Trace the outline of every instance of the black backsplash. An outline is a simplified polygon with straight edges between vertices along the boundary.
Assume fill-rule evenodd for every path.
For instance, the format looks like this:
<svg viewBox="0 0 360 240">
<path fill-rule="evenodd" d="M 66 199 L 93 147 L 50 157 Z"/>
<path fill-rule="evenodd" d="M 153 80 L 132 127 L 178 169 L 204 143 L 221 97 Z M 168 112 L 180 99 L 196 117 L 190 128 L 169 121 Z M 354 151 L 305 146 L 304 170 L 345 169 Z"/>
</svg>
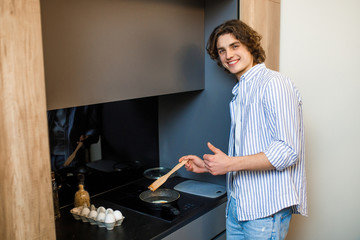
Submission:
<svg viewBox="0 0 360 240">
<path fill-rule="evenodd" d="M 159 166 L 158 114 L 158 97 L 145 98 L 107 103 L 97 105 L 99 111 L 100 121 L 101 150 L 102 158 L 94 163 L 101 164 L 101 160 L 110 160 L 116 162 L 110 171 L 103 171 L 89 166 L 90 163 L 85 166 L 74 168 L 70 167 L 62 169 L 56 172 L 58 185 L 62 185 L 59 191 L 59 198 L 60 206 L 62 207 L 73 203 L 74 195 L 78 189 L 79 177 L 79 173 L 83 175 L 85 180 L 85 188 L 89 193 L 92 196 L 143 177 L 143 173 L 146 169 Z"/>
<path fill-rule="evenodd" d="M 155 167 L 159 165 L 159 147 L 158 124 L 158 97 L 148 97 L 150 98 L 145 98 L 122 101 L 108 103 L 102 104 L 102 126 L 101 135 L 102 159 L 113 160 L 123 163 L 138 164 L 146 168 Z"/>
</svg>

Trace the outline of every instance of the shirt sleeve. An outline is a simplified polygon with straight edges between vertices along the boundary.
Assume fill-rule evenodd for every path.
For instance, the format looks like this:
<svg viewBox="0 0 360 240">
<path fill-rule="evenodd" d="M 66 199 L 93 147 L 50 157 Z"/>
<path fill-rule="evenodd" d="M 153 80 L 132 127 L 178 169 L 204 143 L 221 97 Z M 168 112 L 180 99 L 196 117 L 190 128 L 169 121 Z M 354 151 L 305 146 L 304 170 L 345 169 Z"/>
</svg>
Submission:
<svg viewBox="0 0 360 240">
<path fill-rule="evenodd" d="M 271 142 L 264 152 L 272 165 L 278 170 L 282 170 L 294 164 L 298 161 L 301 145 L 302 133 L 301 129 L 302 127 L 302 106 L 300 94 L 292 83 L 288 78 L 281 76 L 277 76 L 268 83 L 265 91 L 264 98 L 265 114 L 271 137 Z"/>
<path fill-rule="evenodd" d="M 88 137 L 84 143 L 88 148 L 90 144 L 92 144 L 98 142 L 100 133 L 100 123 L 99 108 L 96 106 L 85 106 L 87 107 L 86 112 L 87 113 L 86 115 L 87 127 L 85 135 L 89 136 Z"/>
</svg>

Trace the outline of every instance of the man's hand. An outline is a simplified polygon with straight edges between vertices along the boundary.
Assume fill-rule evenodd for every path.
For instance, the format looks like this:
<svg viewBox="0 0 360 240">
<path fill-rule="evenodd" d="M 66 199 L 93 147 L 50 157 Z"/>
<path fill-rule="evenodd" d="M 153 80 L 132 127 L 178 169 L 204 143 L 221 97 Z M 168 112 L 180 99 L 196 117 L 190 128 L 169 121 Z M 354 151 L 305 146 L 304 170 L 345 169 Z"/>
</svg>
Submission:
<svg viewBox="0 0 360 240">
<path fill-rule="evenodd" d="M 90 136 L 85 135 L 81 135 L 79 139 L 79 142 L 82 142 L 88 138 Z"/>
<path fill-rule="evenodd" d="M 203 156 L 206 169 L 213 175 L 221 175 L 225 174 L 230 171 L 230 167 L 231 161 L 230 157 L 223 152 L 219 149 L 214 146 L 210 143 L 208 143 L 208 148 L 215 154 L 204 154 L 204 156 Z"/>
<path fill-rule="evenodd" d="M 185 167 L 187 171 L 191 171 L 195 173 L 203 173 L 208 172 L 208 171 L 205 166 L 204 161 L 198 157 L 194 155 L 186 155 L 188 156 L 184 156 L 179 159 L 179 162 L 181 162 L 185 160 L 189 160 L 188 161 L 185 165 Z"/>
<path fill-rule="evenodd" d="M 85 140 L 88 139 L 89 136 L 87 135 L 81 135 L 78 142 L 76 143 L 79 144 L 81 142 L 85 144 L 86 144 Z"/>
</svg>

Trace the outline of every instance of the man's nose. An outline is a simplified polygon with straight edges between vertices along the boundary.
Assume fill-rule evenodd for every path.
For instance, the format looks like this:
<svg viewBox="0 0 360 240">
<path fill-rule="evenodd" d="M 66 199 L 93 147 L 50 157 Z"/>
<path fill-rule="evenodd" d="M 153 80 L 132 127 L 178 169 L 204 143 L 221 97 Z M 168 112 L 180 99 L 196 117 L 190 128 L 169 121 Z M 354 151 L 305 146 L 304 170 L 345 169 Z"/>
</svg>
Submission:
<svg viewBox="0 0 360 240">
<path fill-rule="evenodd" d="M 226 57 L 227 59 L 231 59 L 233 56 L 233 51 L 229 49 L 229 50 L 226 51 Z"/>
</svg>

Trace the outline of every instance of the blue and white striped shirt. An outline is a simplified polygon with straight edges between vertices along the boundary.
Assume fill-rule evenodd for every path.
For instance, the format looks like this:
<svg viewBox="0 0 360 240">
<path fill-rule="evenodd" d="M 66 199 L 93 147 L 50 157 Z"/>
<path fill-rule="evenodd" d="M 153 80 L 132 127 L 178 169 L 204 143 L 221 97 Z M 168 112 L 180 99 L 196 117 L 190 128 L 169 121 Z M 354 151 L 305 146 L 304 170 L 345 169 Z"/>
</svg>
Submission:
<svg viewBox="0 0 360 240">
<path fill-rule="evenodd" d="M 231 125 L 228 156 L 245 156 L 263 152 L 276 170 L 252 171 L 239 171 L 227 173 L 228 200 L 232 196 L 236 199 L 238 220 L 240 221 L 257 219 L 271 215 L 284 208 L 292 206 L 293 212 L 307 215 L 304 136 L 301 95 L 290 80 L 278 72 L 267 69 L 264 63 L 254 66 L 243 75 L 233 89 L 234 97 L 230 103 Z"/>
</svg>

